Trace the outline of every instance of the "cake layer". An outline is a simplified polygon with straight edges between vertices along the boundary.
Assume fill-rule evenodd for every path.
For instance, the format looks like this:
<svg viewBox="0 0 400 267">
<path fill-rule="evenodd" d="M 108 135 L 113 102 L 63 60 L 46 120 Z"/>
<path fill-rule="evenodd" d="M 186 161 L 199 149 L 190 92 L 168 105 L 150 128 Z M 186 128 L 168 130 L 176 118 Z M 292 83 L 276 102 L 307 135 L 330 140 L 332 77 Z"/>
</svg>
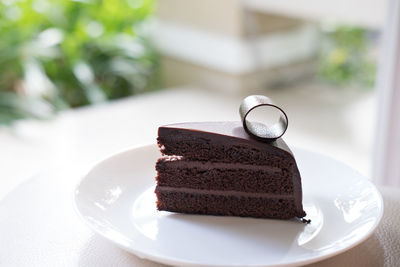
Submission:
<svg viewBox="0 0 400 267">
<path fill-rule="evenodd" d="M 204 190 L 183 189 L 157 186 L 155 192 L 157 195 L 157 206 L 158 210 L 195 214 L 221 215 L 228 216 L 254 217 L 263 218 L 288 219 L 296 217 L 300 218 L 305 216 L 304 211 L 297 209 L 294 197 L 272 195 L 266 194 L 254 194 L 238 192 L 223 192 Z"/>
<path fill-rule="evenodd" d="M 182 156 L 187 160 L 219 162 L 266 165 L 277 167 L 285 166 L 287 169 L 294 160 L 290 150 L 282 139 L 277 140 L 269 143 L 263 143 L 253 139 L 244 130 L 240 122 L 211 122 L 209 123 L 192 123 L 168 125 L 159 128 L 158 137 L 158 143 L 163 154 L 168 155 L 175 155 Z"/>
<path fill-rule="evenodd" d="M 155 166 L 158 172 L 157 181 L 158 186 L 167 186 L 181 188 L 188 188 L 204 190 L 239 191 L 245 192 L 272 193 L 281 195 L 284 194 L 288 195 L 293 194 L 293 184 L 291 174 L 288 169 L 282 168 L 254 165 L 247 165 L 236 163 L 211 163 L 195 161 L 160 159 Z"/>
</svg>

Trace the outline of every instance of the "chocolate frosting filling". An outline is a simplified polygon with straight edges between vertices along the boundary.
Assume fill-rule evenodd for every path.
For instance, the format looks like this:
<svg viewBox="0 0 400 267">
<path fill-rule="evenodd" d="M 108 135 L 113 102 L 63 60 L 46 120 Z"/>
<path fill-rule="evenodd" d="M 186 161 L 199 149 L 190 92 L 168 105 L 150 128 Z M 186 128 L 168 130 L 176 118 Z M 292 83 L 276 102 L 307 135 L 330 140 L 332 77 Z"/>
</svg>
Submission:
<svg viewBox="0 0 400 267">
<path fill-rule="evenodd" d="M 283 194 L 263 193 L 245 192 L 235 191 L 215 190 L 211 190 L 187 188 L 170 187 L 166 186 L 158 186 L 158 190 L 163 190 L 173 192 L 178 192 L 191 193 L 202 194 L 221 195 L 226 196 L 251 197 L 272 198 L 287 199 L 294 198 L 294 196 L 292 195 Z"/>
</svg>

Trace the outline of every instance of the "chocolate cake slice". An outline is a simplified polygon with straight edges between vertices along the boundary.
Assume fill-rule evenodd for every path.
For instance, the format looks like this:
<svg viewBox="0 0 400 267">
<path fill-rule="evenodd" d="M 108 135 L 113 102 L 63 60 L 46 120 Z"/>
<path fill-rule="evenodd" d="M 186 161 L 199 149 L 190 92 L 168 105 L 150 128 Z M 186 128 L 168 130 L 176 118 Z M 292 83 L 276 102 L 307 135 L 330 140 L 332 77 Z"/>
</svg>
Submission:
<svg viewBox="0 0 400 267">
<path fill-rule="evenodd" d="M 201 122 L 197 123 L 187 123 L 173 124 L 160 127 L 158 131 L 158 143 L 162 153 L 165 157 L 160 158 L 156 164 L 157 176 L 157 185 L 155 191 L 157 198 L 157 209 L 184 213 L 235 216 L 283 219 L 288 219 L 296 217 L 301 218 L 306 215 L 302 206 L 302 197 L 301 178 L 292 152 L 281 138 L 268 143 L 259 141 L 247 134 L 240 122 Z"/>
</svg>

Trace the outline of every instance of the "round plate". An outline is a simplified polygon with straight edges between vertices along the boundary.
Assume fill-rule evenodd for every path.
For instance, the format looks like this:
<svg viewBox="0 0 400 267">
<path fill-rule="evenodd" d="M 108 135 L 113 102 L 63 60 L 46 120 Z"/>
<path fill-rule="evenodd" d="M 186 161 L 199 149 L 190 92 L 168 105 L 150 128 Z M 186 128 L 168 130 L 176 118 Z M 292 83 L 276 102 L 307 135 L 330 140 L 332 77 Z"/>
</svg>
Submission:
<svg viewBox="0 0 400 267">
<path fill-rule="evenodd" d="M 133 149 L 114 155 L 98 164 L 86 175 L 77 187 L 75 193 L 75 205 L 78 212 L 85 222 L 96 232 L 125 249 L 141 257 L 167 264 L 183 266 L 294 266 L 314 262 L 335 255 L 356 245 L 366 239 L 376 228 L 382 216 L 383 204 L 380 194 L 374 185 L 364 177 L 344 164 L 321 155 L 303 150 L 294 150 L 302 178 L 303 188 L 303 204 L 308 218 L 312 220 L 310 224 L 303 224 L 296 220 L 285 221 L 281 220 L 179 214 L 156 210 L 154 189 L 155 183 L 155 163 L 160 154 L 157 145 L 152 145 Z"/>
</svg>

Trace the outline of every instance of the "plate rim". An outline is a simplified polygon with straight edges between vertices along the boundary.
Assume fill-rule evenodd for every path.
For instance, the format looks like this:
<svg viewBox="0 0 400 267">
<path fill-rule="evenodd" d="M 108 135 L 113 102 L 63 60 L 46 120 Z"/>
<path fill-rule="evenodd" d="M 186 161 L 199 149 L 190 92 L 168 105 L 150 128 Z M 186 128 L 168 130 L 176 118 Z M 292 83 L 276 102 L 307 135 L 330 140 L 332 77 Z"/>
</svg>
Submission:
<svg viewBox="0 0 400 267">
<path fill-rule="evenodd" d="M 79 194 L 79 189 L 81 185 L 88 177 L 91 172 L 104 163 L 114 158 L 131 152 L 138 149 L 150 149 L 158 145 L 155 143 L 132 146 L 111 154 L 93 164 L 85 174 L 80 177 L 72 192 L 73 209 L 80 219 L 90 229 L 108 241 L 116 245 L 120 248 L 142 259 L 153 261 L 158 263 L 176 266 L 210 267 L 236 267 L 240 266 L 253 267 L 292 267 L 301 265 L 305 265 L 321 261 L 333 257 L 353 248 L 365 241 L 376 231 L 382 220 L 384 209 L 384 202 L 381 193 L 372 181 L 346 163 L 324 154 L 310 150 L 298 147 L 292 147 L 291 149 L 295 151 L 300 150 L 319 155 L 344 165 L 364 177 L 366 182 L 374 189 L 379 200 L 380 209 L 377 218 L 378 218 L 374 224 L 365 235 L 355 242 L 329 253 L 309 259 L 288 262 L 271 265 L 261 265 L 257 264 L 253 265 L 242 265 L 232 264 L 228 265 L 222 264 L 200 264 L 195 262 L 167 256 L 156 255 L 139 250 L 123 244 L 112 239 L 97 227 L 90 223 L 81 212 L 78 207 L 77 198 Z"/>
</svg>

